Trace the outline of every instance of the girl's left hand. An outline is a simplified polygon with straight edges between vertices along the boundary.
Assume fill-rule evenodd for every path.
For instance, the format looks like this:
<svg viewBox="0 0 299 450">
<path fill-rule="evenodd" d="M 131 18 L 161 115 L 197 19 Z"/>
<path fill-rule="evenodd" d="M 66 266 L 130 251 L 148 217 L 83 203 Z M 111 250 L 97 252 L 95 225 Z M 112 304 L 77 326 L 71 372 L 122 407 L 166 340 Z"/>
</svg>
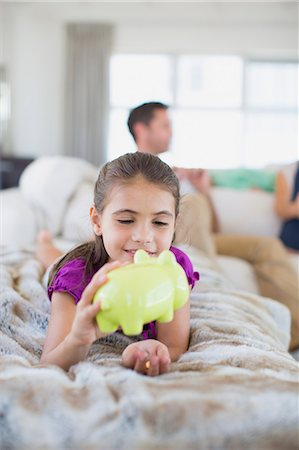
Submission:
<svg viewBox="0 0 299 450">
<path fill-rule="evenodd" d="M 141 341 L 128 345 L 122 354 L 122 361 L 124 366 L 132 369 L 139 373 L 150 376 L 156 376 L 168 372 L 171 360 L 167 346 L 157 340 L 150 339 Z"/>
</svg>

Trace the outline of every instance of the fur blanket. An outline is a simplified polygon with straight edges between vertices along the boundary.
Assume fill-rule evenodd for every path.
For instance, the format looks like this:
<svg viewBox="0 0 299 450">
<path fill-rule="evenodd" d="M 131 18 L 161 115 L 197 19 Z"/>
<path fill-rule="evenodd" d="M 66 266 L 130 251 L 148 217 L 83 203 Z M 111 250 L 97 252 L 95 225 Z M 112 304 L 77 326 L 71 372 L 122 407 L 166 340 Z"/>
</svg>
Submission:
<svg viewBox="0 0 299 450">
<path fill-rule="evenodd" d="M 190 349 L 171 368 L 170 373 L 154 378 L 143 376 L 120 366 L 120 354 L 131 339 L 118 332 L 94 343 L 86 361 L 73 366 L 67 373 L 57 367 L 38 364 L 49 318 L 49 303 L 45 290 L 40 281 L 42 275 L 40 266 L 33 258 L 18 254 L 7 257 L 2 269 L 0 316 L 0 448 L 12 450 L 79 450 L 103 449 L 107 450 L 178 449 L 227 449 L 231 450 L 252 449 L 298 449 L 298 373 L 297 362 L 287 353 L 290 317 L 286 308 L 274 301 L 234 290 L 200 253 L 192 256 L 196 267 L 201 273 L 201 280 L 191 295 L 192 311 Z"/>
</svg>

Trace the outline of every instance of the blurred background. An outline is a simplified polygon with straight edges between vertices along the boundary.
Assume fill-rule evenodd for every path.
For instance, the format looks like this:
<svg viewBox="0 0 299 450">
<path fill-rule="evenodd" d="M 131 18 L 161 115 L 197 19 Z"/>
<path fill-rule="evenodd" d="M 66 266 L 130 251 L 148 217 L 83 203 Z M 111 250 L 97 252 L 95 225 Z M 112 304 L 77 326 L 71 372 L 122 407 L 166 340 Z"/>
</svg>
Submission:
<svg viewBox="0 0 299 450">
<path fill-rule="evenodd" d="M 298 158 L 298 3 L 286 1 L 276 2 L 200 2 L 184 3 L 152 1 L 148 2 L 5 2 L 0 5 L 1 44 L 0 49 L 0 139 L 2 162 L 20 164 L 20 169 L 29 161 L 43 155 L 70 155 L 83 158 L 97 165 L 126 152 L 135 150 L 135 145 L 128 132 L 126 122 L 130 108 L 147 101 L 160 101 L 169 104 L 173 127 L 173 138 L 170 151 L 163 158 L 169 163 L 188 167 L 223 168 L 249 167 L 254 168 L 286 163 Z"/>
</svg>

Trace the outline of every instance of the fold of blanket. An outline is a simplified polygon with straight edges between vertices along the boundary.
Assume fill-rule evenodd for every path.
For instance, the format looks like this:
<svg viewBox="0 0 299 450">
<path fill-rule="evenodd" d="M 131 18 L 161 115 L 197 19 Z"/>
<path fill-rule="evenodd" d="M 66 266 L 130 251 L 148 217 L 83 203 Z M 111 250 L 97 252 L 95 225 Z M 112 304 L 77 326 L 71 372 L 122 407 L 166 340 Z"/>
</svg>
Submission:
<svg viewBox="0 0 299 450">
<path fill-rule="evenodd" d="M 40 267 L 34 259 L 20 257 L 18 263 L 2 266 L 2 278 L 0 304 L 0 448 L 13 450 L 68 449 L 195 449 L 298 449 L 298 364 L 287 352 L 289 333 L 289 312 L 284 306 L 274 301 L 233 290 L 219 274 L 205 264 L 204 258 L 197 257 L 196 267 L 201 273 L 201 282 L 191 295 L 191 338 L 189 350 L 172 366 L 170 373 L 154 378 L 145 377 L 121 366 L 121 352 L 132 339 L 117 332 L 94 343 L 86 360 L 72 367 L 68 373 L 54 366 L 38 364 L 49 318 L 49 303 L 45 290 L 40 281 L 42 275 Z"/>
</svg>

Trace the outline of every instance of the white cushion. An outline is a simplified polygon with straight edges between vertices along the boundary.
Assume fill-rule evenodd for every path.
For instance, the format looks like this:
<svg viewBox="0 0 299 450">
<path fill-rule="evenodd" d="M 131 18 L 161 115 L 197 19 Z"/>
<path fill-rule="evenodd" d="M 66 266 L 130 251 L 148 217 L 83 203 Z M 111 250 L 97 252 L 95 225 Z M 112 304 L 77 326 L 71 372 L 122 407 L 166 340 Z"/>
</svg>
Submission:
<svg viewBox="0 0 299 450">
<path fill-rule="evenodd" d="M 2 190 L 0 196 L 1 194 L 1 246 L 24 246 L 28 244 L 31 244 L 35 241 L 38 229 L 38 223 L 37 218 L 30 204 L 22 194 L 18 188 L 12 188 L 10 189 Z"/>
<path fill-rule="evenodd" d="M 219 220 L 220 228 L 220 232 L 226 234 L 235 234 L 269 236 L 278 236 L 281 222 L 274 210 L 274 198 L 273 194 L 264 191 L 250 190 L 236 190 L 228 188 L 221 188 L 213 187 L 211 191 L 212 198 Z"/>
<path fill-rule="evenodd" d="M 90 239 L 93 235 L 89 214 L 89 210 L 93 203 L 93 194 L 94 184 L 92 183 L 86 182 L 81 184 L 66 207 L 62 227 L 62 237 L 70 241 L 78 242 L 82 242 Z"/>
<path fill-rule="evenodd" d="M 83 160 L 76 158 L 61 156 L 43 157 L 39 158 L 26 167 L 20 178 L 20 188 L 23 194 L 36 210 L 41 210 L 45 218 L 45 226 L 55 235 L 60 234 L 62 230 L 62 226 L 63 218 L 68 202 L 81 183 L 85 181 L 95 182 L 98 172 L 98 168 Z"/>
<path fill-rule="evenodd" d="M 255 273 L 251 265 L 247 262 L 241 259 L 229 256 L 217 256 L 216 260 L 222 272 L 229 279 L 235 288 L 255 294 L 260 294 L 260 293 Z"/>
</svg>

